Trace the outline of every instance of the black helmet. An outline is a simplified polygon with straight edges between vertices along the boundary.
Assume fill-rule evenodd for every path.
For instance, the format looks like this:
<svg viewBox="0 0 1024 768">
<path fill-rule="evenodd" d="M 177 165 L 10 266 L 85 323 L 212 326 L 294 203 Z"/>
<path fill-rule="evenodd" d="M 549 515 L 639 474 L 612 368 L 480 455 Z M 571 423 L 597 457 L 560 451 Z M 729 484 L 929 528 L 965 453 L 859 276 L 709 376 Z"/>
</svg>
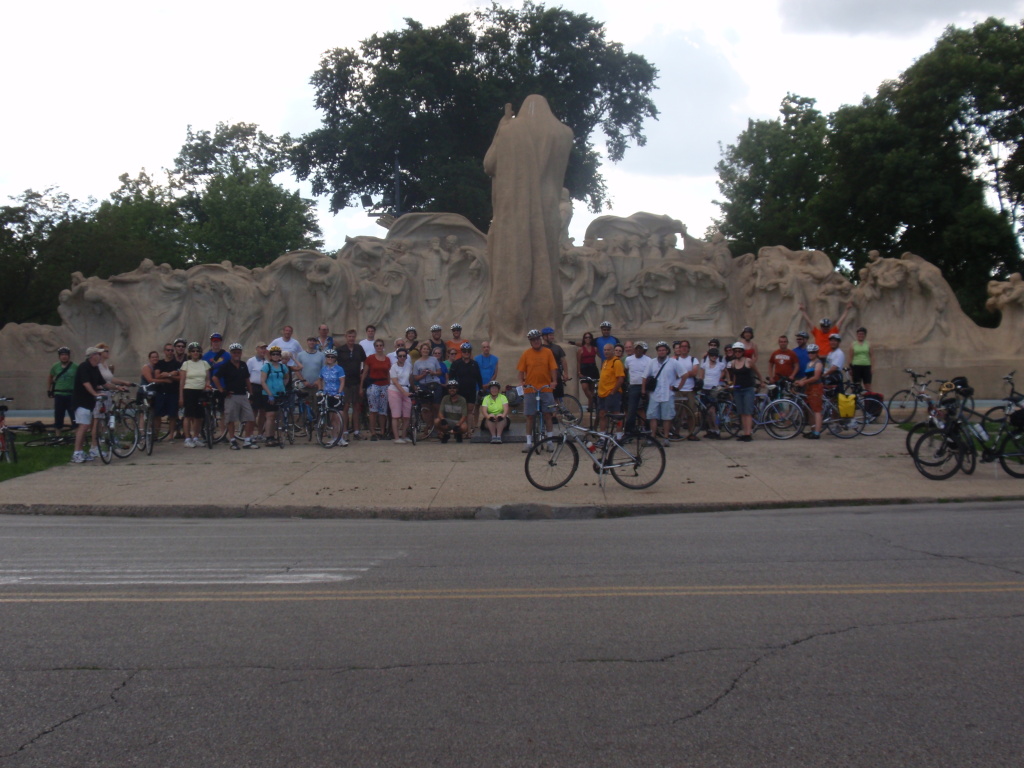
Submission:
<svg viewBox="0 0 1024 768">
<path fill-rule="evenodd" d="M 464 342 L 460 345 L 460 349 L 464 351 L 468 351 L 472 350 L 472 346 L 470 342 Z"/>
</svg>

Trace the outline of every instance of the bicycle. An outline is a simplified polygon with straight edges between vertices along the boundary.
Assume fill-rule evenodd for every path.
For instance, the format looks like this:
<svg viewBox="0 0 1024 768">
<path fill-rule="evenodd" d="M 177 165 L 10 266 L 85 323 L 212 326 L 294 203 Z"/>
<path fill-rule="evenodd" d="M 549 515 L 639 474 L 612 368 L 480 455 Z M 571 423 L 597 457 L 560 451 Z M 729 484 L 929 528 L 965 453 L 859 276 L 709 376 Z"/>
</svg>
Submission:
<svg viewBox="0 0 1024 768">
<path fill-rule="evenodd" d="M 659 442 L 640 435 L 633 435 L 618 442 L 613 435 L 587 429 L 575 424 L 568 424 L 561 435 L 553 436 L 533 445 L 525 460 L 525 470 L 528 481 L 539 490 L 554 490 L 567 484 L 579 467 L 579 447 L 591 461 L 603 488 L 606 475 L 610 474 L 616 482 L 629 489 L 645 489 L 658 481 L 664 473 L 666 461 L 664 448 Z"/>
<path fill-rule="evenodd" d="M 432 390 L 421 386 L 411 392 L 412 406 L 408 429 L 408 438 L 414 446 L 419 441 L 426 440 L 432 432 L 434 427 L 430 416 L 431 412 L 430 407 L 433 401 Z"/>
<path fill-rule="evenodd" d="M 141 398 L 138 404 L 136 419 L 137 424 L 141 418 L 139 430 L 138 448 L 148 455 L 152 455 L 154 445 L 157 439 L 154 430 L 155 415 L 153 405 L 153 400 L 155 396 L 154 384 L 150 383 L 138 386 Z"/>
<path fill-rule="evenodd" d="M 96 405 L 93 415 L 93 430 L 92 443 L 104 464 L 110 464 L 114 455 L 113 451 L 114 439 L 113 433 L 116 422 L 116 418 L 108 406 L 108 399 L 106 395 L 99 395 L 95 397 Z"/>
<path fill-rule="evenodd" d="M 925 406 L 934 401 L 934 396 L 941 396 L 940 392 L 930 388 L 933 383 L 945 384 L 947 380 L 935 379 L 923 383 L 919 381 L 931 375 L 930 371 L 920 375 L 909 368 L 904 371 L 911 376 L 913 382 L 910 388 L 897 391 L 889 400 L 888 405 L 890 420 L 895 424 L 908 423 L 914 419 L 918 407 Z M 969 400 L 967 406 L 970 410 L 974 409 L 974 401 L 973 396 Z"/>
<path fill-rule="evenodd" d="M 555 423 L 554 415 L 557 405 L 554 405 L 545 411 L 542 402 L 541 396 L 543 392 L 552 392 L 552 387 L 547 385 L 539 389 L 525 384 L 521 387 L 524 400 L 528 394 L 534 394 L 536 401 L 535 413 L 532 428 L 532 433 L 528 437 L 528 443 L 534 446 L 540 445 L 545 439 L 543 414 L 546 412 L 552 414 L 552 428 Z"/>
<path fill-rule="evenodd" d="M 883 400 L 866 390 L 862 384 L 848 381 L 845 386 L 848 392 L 852 393 L 856 398 L 858 412 L 862 413 L 863 423 L 860 434 L 867 436 L 876 436 L 886 429 L 890 420 L 889 412 Z"/>
<path fill-rule="evenodd" d="M 13 398 L 4 397 L 0 397 L 0 460 L 5 461 L 12 464 L 17 462 L 17 452 L 15 444 L 15 434 L 6 426 L 6 414 L 8 410 L 8 406 L 4 403 L 13 401 Z"/>
<path fill-rule="evenodd" d="M 768 384 L 766 393 L 756 393 L 752 427 L 752 434 L 762 427 L 774 439 L 787 440 L 803 432 L 806 420 L 803 409 L 798 401 L 788 396 L 788 390 L 776 384 Z M 719 422 L 723 432 L 733 437 L 739 434 L 741 427 L 740 419 L 733 400 L 723 400 L 718 409 Z"/>
<path fill-rule="evenodd" d="M 140 431 L 135 415 L 135 403 L 131 401 L 131 396 L 125 391 L 117 391 L 111 395 L 108 413 L 108 424 L 111 442 L 111 451 L 120 458 L 129 458 L 137 448 L 140 438 Z"/>
<path fill-rule="evenodd" d="M 966 406 L 968 401 L 973 401 L 973 388 L 967 386 L 965 378 L 959 377 L 952 381 L 948 391 L 954 391 L 959 400 L 953 404 L 943 427 L 928 427 L 917 439 L 911 451 L 915 466 L 922 475 L 932 480 L 945 480 L 962 469 L 967 475 L 974 472 L 978 455 L 976 440 L 985 445 L 988 440 L 988 435 L 980 424 L 972 425 L 964 417 L 982 416 Z M 999 434 L 1003 435 L 1009 425 L 1009 421 L 1005 421 Z M 997 457 L 990 445 L 990 462 Z M 1005 448 L 1008 436 L 1002 438 L 1001 448 Z M 1024 475 L 1024 467 L 1021 475 L 1016 475 L 1009 469 L 1005 470 L 1010 474 L 1018 477 Z M 1019 448 L 1024 451 L 1024 441 Z"/>
<path fill-rule="evenodd" d="M 315 393 L 315 398 L 317 407 L 316 416 L 310 431 L 316 434 L 317 443 L 323 447 L 330 449 L 339 444 L 346 445 L 343 441 L 343 432 L 341 428 L 343 421 L 343 414 L 344 410 L 342 396 L 331 396 L 324 392 L 320 391 Z M 337 402 L 332 403 L 332 399 Z"/>
<path fill-rule="evenodd" d="M 858 408 L 855 403 L 854 416 L 845 417 L 841 415 L 838 406 L 826 394 L 822 402 L 822 428 L 827 430 L 834 436 L 841 439 L 852 439 L 860 434 L 864 425 L 863 411 L 858 416 Z M 799 431 L 801 434 L 808 423 L 813 423 L 813 414 L 807 401 L 806 393 L 795 391 L 791 393 L 792 400 L 799 404 L 805 422 Z"/>
<path fill-rule="evenodd" d="M 1012 371 L 1002 378 L 1009 385 L 1010 393 L 1004 399 L 1003 403 L 989 409 L 984 415 L 985 421 L 997 423 L 1004 421 L 1008 415 L 1021 408 L 1024 403 L 1024 394 L 1016 391 L 1014 383 L 1014 378 L 1016 371 Z"/>
</svg>

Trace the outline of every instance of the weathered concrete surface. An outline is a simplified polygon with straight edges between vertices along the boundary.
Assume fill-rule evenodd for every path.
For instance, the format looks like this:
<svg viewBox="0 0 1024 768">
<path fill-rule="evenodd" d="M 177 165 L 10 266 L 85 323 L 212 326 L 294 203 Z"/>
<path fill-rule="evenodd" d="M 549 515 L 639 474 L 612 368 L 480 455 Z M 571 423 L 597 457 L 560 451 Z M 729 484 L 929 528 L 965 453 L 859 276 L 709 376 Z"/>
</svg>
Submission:
<svg viewBox="0 0 1024 768">
<path fill-rule="evenodd" d="M 181 443 L 159 444 L 151 457 L 137 454 L 106 466 L 99 462 L 62 466 L 0 484 L 0 513 L 151 516 L 256 517 L 285 516 L 428 520 L 466 518 L 493 519 L 573 518 L 831 503 L 842 504 L 1024 498 L 1024 483 L 1005 474 L 997 464 L 981 464 L 973 476 L 959 474 L 943 482 L 930 481 L 918 474 L 904 448 L 905 433 L 891 426 L 880 436 L 841 440 L 826 436 L 820 441 L 776 441 L 759 432 L 752 443 L 704 440 L 693 443 L 675 443 L 668 450 L 664 477 L 650 489 L 632 492 L 608 478 L 603 489 L 584 456 L 576 476 L 562 490 L 539 492 L 525 478 L 522 444 L 440 444 L 433 440 L 416 446 L 363 441 L 329 451 L 307 442 L 284 448 L 234 452 L 225 447 L 186 449 Z"/>
</svg>

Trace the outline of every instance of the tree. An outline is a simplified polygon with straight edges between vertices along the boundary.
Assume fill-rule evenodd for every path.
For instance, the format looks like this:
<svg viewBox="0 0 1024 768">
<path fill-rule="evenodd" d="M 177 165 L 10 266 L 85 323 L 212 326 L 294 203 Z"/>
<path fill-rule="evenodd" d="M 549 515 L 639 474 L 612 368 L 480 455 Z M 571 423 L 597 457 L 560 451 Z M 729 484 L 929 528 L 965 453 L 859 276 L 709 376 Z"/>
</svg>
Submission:
<svg viewBox="0 0 1024 768">
<path fill-rule="evenodd" d="M 323 112 L 323 126 L 301 138 L 291 155 L 299 179 L 311 178 L 314 195 L 330 194 L 332 211 L 340 211 L 361 194 L 390 194 L 396 151 L 401 169 L 402 209 L 460 212 L 485 230 L 491 217 L 490 183 L 481 167 L 506 102 L 518 107 L 531 92 L 546 96 L 556 116 L 572 128 L 576 139 L 565 182 L 575 199 L 587 201 L 592 211 L 599 211 L 607 198 L 598 151 L 591 139 L 596 130 L 604 134 L 606 155 L 613 161 L 621 160 L 629 143 L 644 144 L 643 119 L 658 116 L 650 96 L 658 72 L 642 56 L 624 51 L 620 44 L 606 41 L 604 26 L 587 15 L 527 2 L 519 9 L 490 8 L 453 16 L 440 26 L 428 28 L 409 18 L 404 29 L 370 37 L 357 50 L 340 48 L 327 52 L 312 80 L 317 108 Z"/>
<path fill-rule="evenodd" d="M 1020 247 L 1013 228 L 1020 225 L 1021 188 L 1015 185 L 1020 154 L 1022 90 L 1020 74 L 1024 59 L 1021 30 L 990 19 L 969 31 L 948 29 L 934 48 L 894 81 L 881 84 L 876 94 L 857 105 L 844 105 L 826 118 L 792 122 L 786 99 L 781 121 L 752 121 L 735 145 L 728 146 L 719 165 L 723 233 L 746 249 L 771 244 L 823 249 L 838 265 L 860 268 L 870 248 L 894 256 L 911 250 L 939 266 L 968 314 L 983 324 L 995 320 L 984 308 L 987 281 L 1021 270 Z M 792 124 L 793 131 L 785 143 L 783 127 Z M 997 199 L 998 210 L 988 203 Z"/>
<path fill-rule="evenodd" d="M 794 249 L 802 249 L 814 241 L 817 224 L 811 210 L 813 201 L 820 192 L 825 168 L 827 120 L 815 107 L 815 100 L 788 93 L 780 107 L 781 118 L 774 120 L 748 121 L 748 126 L 735 143 L 723 149 L 723 159 L 715 166 L 719 176 L 718 186 L 726 202 L 717 202 L 724 215 L 719 228 L 739 252 L 753 252 L 762 245 L 782 245 Z"/>
</svg>

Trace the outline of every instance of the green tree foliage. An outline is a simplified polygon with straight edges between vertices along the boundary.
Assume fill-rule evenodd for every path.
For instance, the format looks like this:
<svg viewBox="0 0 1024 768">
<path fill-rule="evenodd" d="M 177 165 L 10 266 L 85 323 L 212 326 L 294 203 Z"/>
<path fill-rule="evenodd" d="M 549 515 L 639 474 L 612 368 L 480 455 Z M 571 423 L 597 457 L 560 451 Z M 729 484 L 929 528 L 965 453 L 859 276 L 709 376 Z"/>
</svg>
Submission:
<svg viewBox="0 0 1024 768">
<path fill-rule="evenodd" d="M 520 9 L 488 8 L 454 16 L 440 26 L 427 28 L 409 18 L 404 29 L 372 36 L 358 48 L 327 51 L 312 79 L 317 107 L 323 114 L 323 127 L 304 136 L 293 150 L 293 163 L 299 179 L 311 178 L 314 194 L 331 196 L 331 207 L 336 213 L 364 193 L 390 195 L 396 150 L 402 171 L 402 210 L 458 211 L 485 230 L 491 217 L 490 182 L 481 167 L 506 103 L 518 107 L 531 92 L 546 96 L 556 116 L 572 128 L 576 139 L 565 181 L 573 196 L 598 212 L 607 198 L 598 151 L 591 139 L 596 130 L 605 136 L 607 157 L 619 161 L 630 143 L 644 145 L 643 120 L 658 114 L 650 95 L 658 72 L 642 56 L 624 51 L 621 45 L 606 40 L 604 26 L 587 15 L 527 2 Z"/>
<path fill-rule="evenodd" d="M 274 176 L 286 169 L 291 137 L 270 137 L 251 124 L 218 125 L 214 132 L 188 130 L 186 141 L 163 185 L 155 181 L 143 170 L 135 178 L 122 174 L 119 188 L 106 200 L 84 204 L 53 188 L 40 192 L 30 190 L 0 209 L 0 322 L 60 322 L 56 311 L 59 292 L 69 286 L 72 272 L 104 277 L 136 269 L 143 258 L 181 268 L 204 262 L 228 260 L 248 268 L 268 264 L 286 251 L 323 246 L 312 202 L 274 182 Z"/>
<path fill-rule="evenodd" d="M 719 176 L 719 188 L 726 200 L 719 204 L 724 216 L 723 233 L 733 241 L 733 247 L 741 253 L 755 251 L 760 245 L 773 244 L 799 249 L 814 238 L 817 225 L 810 206 L 820 191 L 826 160 L 825 143 L 827 120 L 815 107 L 815 100 L 788 93 L 781 106 L 781 118 L 774 120 L 750 120 L 739 141 L 723 150 L 723 159 L 715 166 Z"/>
<path fill-rule="evenodd" d="M 987 282 L 1021 269 L 1019 234 L 1022 192 L 1015 175 L 1020 165 L 1024 42 L 1021 29 L 991 19 L 968 31 L 949 28 L 933 49 L 894 81 L 881 84 L 876 95 L 837 110 L 826 118 L 813 109 L 813 100 L 787 96 L 777 121 L 751 121 L 736 143 L 726 148 L 718 168 L 722 210 L 721 231 L 744 251 L 774 244 L 825 250 L 837 264 L 859 268 L 872 247 L 891 257 L 910 250 L 940 266 L 967 313 L 982 323 L 994 321 L 984 308 Z"/>
</svg>

